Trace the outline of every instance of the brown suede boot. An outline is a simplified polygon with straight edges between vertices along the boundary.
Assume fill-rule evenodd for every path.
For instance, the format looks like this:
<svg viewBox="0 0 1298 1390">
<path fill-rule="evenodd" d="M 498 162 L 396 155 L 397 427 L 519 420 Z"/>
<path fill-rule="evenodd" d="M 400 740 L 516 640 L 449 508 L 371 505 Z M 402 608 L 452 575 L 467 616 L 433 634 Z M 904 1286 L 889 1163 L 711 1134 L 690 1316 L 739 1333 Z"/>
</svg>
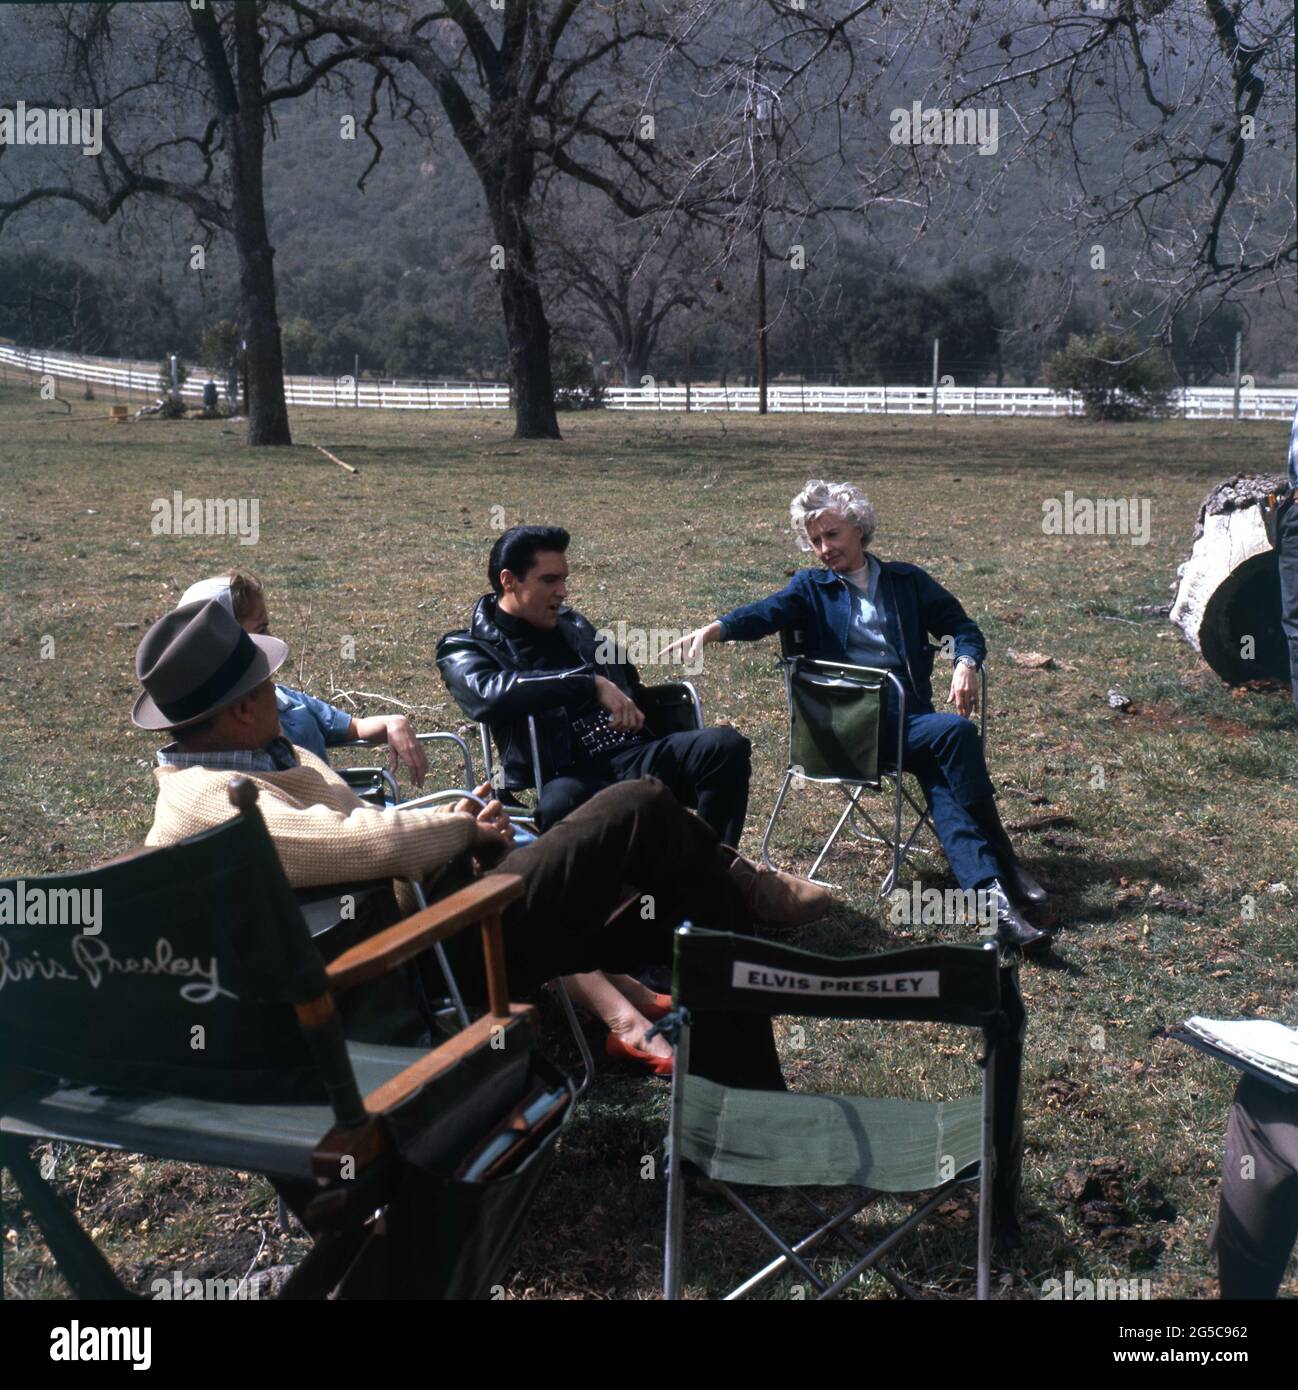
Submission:
<svg viewBox="0 0 1298 1390">
<path fill-rule="evenodd" d="M 750 914 L 756 922 L 772 925 L 803 925 L 825 916 L 834 905 L 833 895 L 827 889 L 810 881 L 747 859 L 726 845 L 722 849 L 734 855 L 728 869 L 740 891 Z"/>
</svg>

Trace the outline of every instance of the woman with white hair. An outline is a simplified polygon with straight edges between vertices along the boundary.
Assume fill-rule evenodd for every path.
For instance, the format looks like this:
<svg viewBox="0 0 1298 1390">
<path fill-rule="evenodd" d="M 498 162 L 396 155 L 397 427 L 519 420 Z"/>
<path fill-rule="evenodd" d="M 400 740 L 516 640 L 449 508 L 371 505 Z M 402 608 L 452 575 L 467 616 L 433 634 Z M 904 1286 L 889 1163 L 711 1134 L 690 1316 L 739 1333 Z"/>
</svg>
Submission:
<svg viewBox="0 0 1298 1390">
<path fill-rule="evenodd" d="M 918 778 L 931 809 L 934 826 L 960 888 L 990 891 L 998 913 L 998 938 L 1021 948 L 1047 941 L 1047 933 L 1029 924 L 1016 908 L 1046 901 L 1046 892 L 1019 862 L 999 817 L 978 733 L 969 716 L 976 712 L 980 668 L 987 650 L 983 635 L 956 598 L 918 566 L 898 561 L 881 561 L 867 551 L 876 527 L 875 511 L 867 496 L 853 484 L 813 480 L 792 500 L 790 515 L 797 545 L 818 557 L 823 567 L 800 570 L 785 588 L 765 599 L 735 609 L 666 650 L 697 661 L 705 645 L 719 641 L 753 641 L 790 628 L 806 633 L 805 651 L 810 657 L 892 670 L 906 691 L 903 767 Z M 954 664 L 948 698 L 955 714 L 935 712 L 931 679 L 936 651 L 949 651 Z M 895 746 L 898 712 L 889 698 L 882 746 Z"/>
</svg>

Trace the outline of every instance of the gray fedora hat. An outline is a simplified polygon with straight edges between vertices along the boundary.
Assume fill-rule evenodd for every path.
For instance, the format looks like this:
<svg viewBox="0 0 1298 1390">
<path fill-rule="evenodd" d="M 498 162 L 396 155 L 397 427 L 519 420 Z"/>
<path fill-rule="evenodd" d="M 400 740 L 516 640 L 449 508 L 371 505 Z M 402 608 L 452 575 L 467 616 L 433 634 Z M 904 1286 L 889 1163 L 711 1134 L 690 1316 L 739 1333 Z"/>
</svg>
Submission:
<svg viewBox="0 0 1298 1390">
<path fill-rule="evenodd" d="M 158 620 L 145 635 L 137 651 L 136 671 L 145 689 L 135 703 L 131 718 L 136 727 L 153 731 L 181 729 L 205 719 L 256 688 L 280 668 L 287 656 L 287 643 L 273 637 L 247 634 L 219 599 L 184 604 Z"/>
</svg>

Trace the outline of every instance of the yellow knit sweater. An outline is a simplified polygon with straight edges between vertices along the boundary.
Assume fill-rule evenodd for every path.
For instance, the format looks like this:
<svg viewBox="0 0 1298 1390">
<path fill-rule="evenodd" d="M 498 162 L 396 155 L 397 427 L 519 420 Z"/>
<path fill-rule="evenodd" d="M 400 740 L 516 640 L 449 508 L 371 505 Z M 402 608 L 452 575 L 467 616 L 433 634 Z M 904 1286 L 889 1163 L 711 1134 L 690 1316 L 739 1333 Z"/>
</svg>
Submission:
<svg viewBox="0 0 1298 1390">
<path fill-rule="evenodd" d="M 145 840 L 148 846 L 166 845 L 229 820 L 234 813 L 226 787 L 235 776 L 245 776 L 259 788 L 258 806 L 290 883 L 299 888 L 389 877 L 418 879 L 444 865 L 471 846 L 476 834 L 474 817 L 444 809 L 381 809 L 362 800 L 329 766 L 304 748 L 295 748 L 301 766 L 285 771 L 246 773 L 200 768 L 154 768 L 159 791 L 154 822 Z"/>
</svg>

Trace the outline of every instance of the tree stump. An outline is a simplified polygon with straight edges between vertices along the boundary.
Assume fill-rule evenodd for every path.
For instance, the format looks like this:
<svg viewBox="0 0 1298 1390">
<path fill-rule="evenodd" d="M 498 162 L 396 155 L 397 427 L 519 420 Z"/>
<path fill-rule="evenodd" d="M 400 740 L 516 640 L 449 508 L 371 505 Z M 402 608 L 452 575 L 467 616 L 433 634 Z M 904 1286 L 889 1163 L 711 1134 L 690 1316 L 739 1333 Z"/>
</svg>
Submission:
<svg viewBox="0 0 1298 1390">
<path fill-rule="evenodd" d="M 1284 475 L 1238 475 L 1213 487 L 1201 508 L 1190 555 L 1179 568 L 1170 619 L 1215 673 L 1231 685 L 1266 677 L 1288 682 L 1290 668 L 1287 644 L 1280 622 L 1280 597 L 1277 558 L 1266 537 L 1259 503 L 1267 494 L 1288 486 Z"/>
</svg>

